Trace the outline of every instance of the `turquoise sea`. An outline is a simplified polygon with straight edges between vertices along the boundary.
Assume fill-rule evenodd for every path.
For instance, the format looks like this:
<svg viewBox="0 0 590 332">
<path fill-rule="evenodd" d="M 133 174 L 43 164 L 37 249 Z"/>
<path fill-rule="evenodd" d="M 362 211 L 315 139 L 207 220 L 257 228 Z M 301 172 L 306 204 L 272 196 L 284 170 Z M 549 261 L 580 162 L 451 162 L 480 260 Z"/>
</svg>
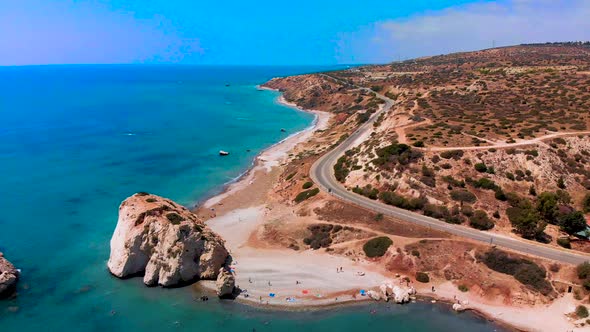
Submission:
<svg viewBox="0 0 590 332">
<path fill-rule="evenodd" d="M 364 329 L 403 331 L 492 331 L 501 329 L 469 313 L 457 315 L 444 306 L 425 304 L 393 306 L 375 304 L 308 312 L 264 311 L 229 302 L 210 301 L 206 303 L 194 300 L 200 295 L 191 287 L 175 289 L 145 288 L 139 279 L 117 280 L 106 271 L 110 237 L 116 224 L 119 202 L 137 191 L 149 191 L 191 205 L 221 190 L 224 184 L 238 176 L 250 166 L 255 155 L 265 148 L 310 125 L 313 116 L 276 104 L 277 93 L 257 90 L 255 86 L 273 77 L 332 69 L 325 67 L 214 67 L 130 65 L 126 66 L 70 66 L 0 67 L 0 249 L 22 272 L 17 298 L 0 302 L 0 331 L 166 331 L 357 331 Z M 231 151 L 230 157 L 222 158 L 217 154 L 220 149 Z"/>
</svg>

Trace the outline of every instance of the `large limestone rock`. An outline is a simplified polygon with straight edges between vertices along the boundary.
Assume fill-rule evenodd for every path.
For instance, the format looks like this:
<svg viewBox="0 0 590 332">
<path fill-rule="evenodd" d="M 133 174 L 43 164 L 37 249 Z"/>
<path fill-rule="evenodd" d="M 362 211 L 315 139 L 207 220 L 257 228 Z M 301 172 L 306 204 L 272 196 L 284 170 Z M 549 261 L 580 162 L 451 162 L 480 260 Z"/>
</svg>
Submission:
<svg viewBox="0 0 590 332">
<path fill-rule="evenodd" d="M 413 287 L 405 288 L 406 287 L 393 286 L 392 289 L 392 298 L 395 303 L 397 303 L 401 304 L 410 302 L 411 298 L 412 294 L 413 295 L 417 293 Z"/>
<path fill-rule="evenodd" d="M 165 198 L 144 193 L 138 193 L 125 200 L 119 208 L 119 219 L 111 241 L 111 251 L 109 260 L 107 265 L 111 273 L 116 276 L 122 278 L 144 273 L 144 284 L 151 286 L 160 285 L 165 287 L 178 285 L 198 279 L 215 279 L 228 256 L 223 240 L 202 223 L 195 215 L 185 208 Z"/>
<path fill-rule="evenodd" d="M 13 294 L 15 290 L 19 275 L 19 271 L 6 259 L 4 258 L 2 253 L 0 251 L 0 298 L 4 298 L 9 296 Z"/>
<path fill-rule="evenodd" d="M 216 282 L 216 287 L 217 295 L 221 298 L 225 298 L 233 296 L 235 288 L 235 277 L 233 273 L 224 268 L 221 268 L 218 275 Z"/>
</svg>

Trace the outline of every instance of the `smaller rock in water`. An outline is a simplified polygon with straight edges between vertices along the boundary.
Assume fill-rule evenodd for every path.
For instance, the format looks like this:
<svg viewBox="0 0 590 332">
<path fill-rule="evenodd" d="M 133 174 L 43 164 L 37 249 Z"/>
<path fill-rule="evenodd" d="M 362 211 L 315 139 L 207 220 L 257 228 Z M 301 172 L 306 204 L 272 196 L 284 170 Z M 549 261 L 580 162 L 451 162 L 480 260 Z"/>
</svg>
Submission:
<svg viewBox="0 0 590 332">
<path fill-rule="evenodd" d="M 221 268 L 218 275 L 216 282 L 216 287 L 217 295 L 221 298 L 228 298 L 233 296 L 235 289 L 235 277 L 232 272 L 225 268 Z"/>
<path fill-rule="evenodd" d="M 17 282 L 20 274 L 18 269 L 15 268 L 14 265 L 4 258 L 3 254 L 0 251 L 0 299 L 9 297 L 15 293 L 16 287 Z"/>
</svg>

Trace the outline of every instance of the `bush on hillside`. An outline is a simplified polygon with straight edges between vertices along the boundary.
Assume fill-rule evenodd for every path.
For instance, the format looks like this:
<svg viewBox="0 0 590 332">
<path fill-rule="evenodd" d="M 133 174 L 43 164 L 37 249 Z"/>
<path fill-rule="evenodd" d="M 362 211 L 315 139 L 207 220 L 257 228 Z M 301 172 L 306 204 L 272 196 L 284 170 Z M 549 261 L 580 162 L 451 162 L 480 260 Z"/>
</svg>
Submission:
<svg viewBox="0 0 590 332">
<path fill-rule="evenodd" d="M 428 283 L 430 280 L 429 276 L 427 273 L 423 272 L 416 272 L 416 280 L 419 282 L 424 283 Z"/>
<path fill-rule="evenodd" d="M 576 314 L 578 318 L 587 318 L 589 315 L 588 308 L 583 305 L 579 305 L 576 309 Z"/>
<path fill-rule="evenodd" d="M 469 220 L 470 222 L 470 226 L 477 229 L 482 230 L 488 230 L 493 228 L 495 223 L 491 220 L 490 220 L 486 212 L 482 210 L 476 210 Z"/>
<path fill-rule="evenodd" d="M 590 262 L 585 262 L 579 265 L 578 265 L 576 270 L 577 272 L 578 278 L 582 280 L 588 278 L 590 278 Z"/>
<path fill-rule="evenodd" d="M 294 201 L 297 203 L 299 203 L 312 197 L 318 194 L 321 191 L 317 188 L 315 188 L 313 189 L 307 190 L 299 193 L 295 198 Z"/>
<path fill-rule="evenodd" d="M 304 189 L 308 189 L 312 187 L 313 185 L 313 183 L 309 181 L 307 182 L 305 182 L 302 187 Z"/>
<path fill-rule="evenodd" d="M 474 203 L 477 199 L 475 195 L 469 191 L 467 190 L 462 189 L 458 189 L 456 190 L 452 190 L 450 193 L 451 198 L 456 201 L 471 203 Z"/>
<path fill-rule="evenodd" d="M 517 280 L 523 284 L 531 287 L 544 295 L 548 295 L 552 290 L 552 286 L 546 279 L 546 272 L 544 269 L 533 262 L 525 259 L 512 257 L 507 254 L 507 253 L 497 249 L 493 249 L 483 254 L 480 258 L 487 267 L 497 272 L 513 276 Z"/>
<path fill-rule="evenodd" d="M 363 251 L 365 252 L 366 256 L 370 258 L 383 256 L 387 251 L 389 247 L 393 244 L 393 241 L 388 237 L 383 236 L 383 237 L 374 238 L 366 242 L 363 247 Z"/>
</svg>

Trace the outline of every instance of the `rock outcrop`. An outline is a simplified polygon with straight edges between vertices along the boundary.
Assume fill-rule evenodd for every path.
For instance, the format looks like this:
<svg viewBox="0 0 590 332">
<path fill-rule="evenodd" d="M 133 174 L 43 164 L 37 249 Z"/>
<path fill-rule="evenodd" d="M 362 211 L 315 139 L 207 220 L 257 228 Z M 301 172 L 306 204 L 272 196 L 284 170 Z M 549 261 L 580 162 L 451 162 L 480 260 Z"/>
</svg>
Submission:
<svg viewBox="0 0 590 332">
<path fill-rule="evenodd" d="M 143 280 L 146 285 L 151 286 L 160 285 L 166 287 L 182 285 L 198 279 L 213 279 L 217 278 L 220 268 L 224 266 L 228 256 L 223 240 L 187 209 L 167 199 L 145 193 L 138 193 L 126 199 L 119 208 L 119 219 L 111 241 L 111 254 L 107 265 L 112 274 L 121 278 L 144 274 Z"/>
<path fill-rule="evenodd" d="M 232 297 L 235 289 L 235 277 L 233 273 L 225 268 L 221 268 L 218 275 L 216 282 L 216 291 L 219 298 L 225 298 Z"/>
<path fill-rule="evenodd" d="M 0 251 L 0 299 L 10 296 L 14 293 L 19 276 L 19 270 L 14 267 L 8 260 L 4 258 L 2 253 Z"/>
<path fill-rule="evenodd" d="M 379 286 L 379 291 L 370 291 L 367 293 L 369 297 L 377 301 L 382 300 L 389 301 L 390 299 L 396 303 L 400 304 L 407 303 L 411 301 L 411 297 L 416 294 L 416 290 L 412 287 L 402 287 L 388 283 L 385 283 Z"/>
</svg>

